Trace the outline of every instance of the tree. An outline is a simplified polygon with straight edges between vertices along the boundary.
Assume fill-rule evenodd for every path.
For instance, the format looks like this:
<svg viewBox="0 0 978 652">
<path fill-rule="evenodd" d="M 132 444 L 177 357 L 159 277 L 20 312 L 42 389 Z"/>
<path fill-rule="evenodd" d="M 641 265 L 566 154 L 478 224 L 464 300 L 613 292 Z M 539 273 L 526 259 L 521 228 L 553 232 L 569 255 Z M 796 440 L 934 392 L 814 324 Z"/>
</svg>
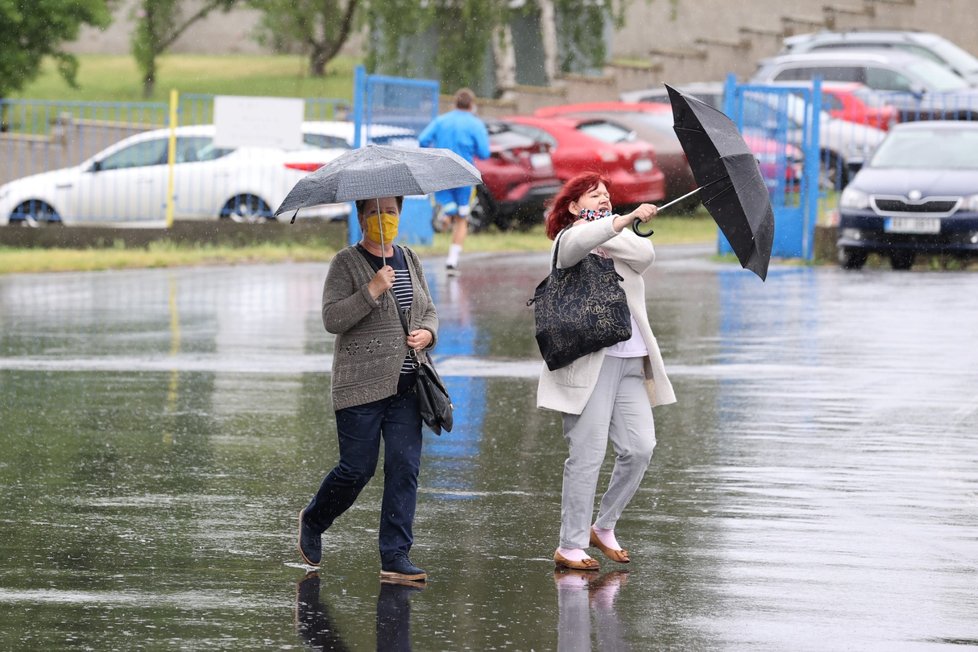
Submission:
<svg viewBox="0 0 978 652">
<path fill-rule="evenodd" d="M 54 57 L 59 72 L 69 85 L 75 87 L 78 62 L 74 56 L 62 50 L 60 44 L 76 40 L 82 25 L 105 28 L 111 21 L 111 14 L 106 0 L 74 0 L 67 2 L 60 0 L 0 0 L 0 69 L 0 99 L 21 90 L 39 74 L 44 56 Z"/>
<path fill-rule="evenodd" d="M 238 0 L 204 0 L 194 13 L 184 19 L 181 0 L 139 0 L 133 10 L 136 26 L 133 32 L 131 41 L 132 51 L 143 80 L 143 96 L 149 98 L 154 92 L 157 75 L 157 58 L 161 55 L 194 23 L 206 17 L 213 11 L 219 9 L 226 13 L 236 4 Z"/>
<path fill-rule="evenodd" d="M 249 5 L 264 12 L 260 21 L 258 36 L 259 42 L 278 51 L 291 51 L 294 44 L 309 55 L 309 74 L 317 78 L 325 76 L 326 66 L 339 52 L 348 39 L 354 24 L 354 17 L 361 0 L 278 0 L 250 0 Z"/>
</svg>

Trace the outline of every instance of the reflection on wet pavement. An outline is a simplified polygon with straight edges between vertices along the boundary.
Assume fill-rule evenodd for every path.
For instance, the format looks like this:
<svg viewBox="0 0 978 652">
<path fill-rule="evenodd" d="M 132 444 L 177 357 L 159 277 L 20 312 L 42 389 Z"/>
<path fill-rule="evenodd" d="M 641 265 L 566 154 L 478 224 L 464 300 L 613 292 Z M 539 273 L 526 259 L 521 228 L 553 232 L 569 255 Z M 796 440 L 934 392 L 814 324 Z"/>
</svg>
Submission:
<svg viewBox="0 0 978 652">
<path fill-rule="evenodd" d="M 600 574 L 553 573 L 564 449 L 557 416 L 534 408 L 538 358 L 527 300 L 546 271 L 546 255 L 469 256 L 464 275 L 446 279 L 435 258 L 426 264 L 442 321 L 437 361 L 456 403 L 456 431 L 427 438 L 412 556 L 432 577 L 426 589 L 379 584 L 376 539 L 381 482 L 371 482 L 361 499 L 324 537 L 324 566 L 310 577 L 294 551 L 294 513 L 336 457 L 328 378 L 332 341 L 320 326 L 319 305 L 325 266 L 311 264 L 0 277 L 0 612 L 2 649 L 90 648 L 214 649 L 617 650 L 629 649 L 902 650 L 978 644 L 978 346 L 977 276 L 969 274 L 772 266 L 767 283 L 729 265 L 713 263 L 701 248 L 666 248 L 648 276 L 649 313 L 681 402 L 655 411 L 658 444 L 649 473 L 617 530 L 634 561 L 626 569 L 603 559 Z"/>
</svg>

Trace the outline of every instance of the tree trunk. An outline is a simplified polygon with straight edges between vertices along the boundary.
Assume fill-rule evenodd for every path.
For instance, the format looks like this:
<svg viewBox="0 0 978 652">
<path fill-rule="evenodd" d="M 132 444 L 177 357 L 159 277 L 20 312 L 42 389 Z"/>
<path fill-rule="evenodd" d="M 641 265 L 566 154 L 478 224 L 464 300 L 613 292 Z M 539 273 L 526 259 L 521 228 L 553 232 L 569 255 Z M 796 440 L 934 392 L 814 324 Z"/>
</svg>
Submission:
<svg viewBox="0 0 978 652">
<path fill-rule="evenodd" d="M 494 30 L 492 41 L 493 52 L 495 64 L 495 83 L 497 91 L 497 97 L 504 100 L 511 99 L 516 85 L 516 67 L 515 54 L 513 46 L 512 30 L 509 24 L 503 24 L 497 26 Z"/>
<path fill-rule="evenodd" d="M 311 76 L 318 78 L 325 77 L 326 66 L 331 58 L 325 48 L 317 45 L 312 50 L 310 54 L 310 66 L 309 68 Z"/>
<path fill-rule="evenodd" d="M 552 84 L 557 76 L 557 52 L 558 46 L 556 20 L 556 14 L 553 0 L 538 0 L 540 11 L 540 25 L 544 58 L 544 69 L 548 85 Z"/>
<path fill-rule="evenodd" d="M 154 56 L 151 62 L 147 62 L 145 73 L 145 77 L 143 80 L 143 96 L 145 100 L 151 98 L 155 90 L 156 72 L 156 61 Z"/>
</svg>

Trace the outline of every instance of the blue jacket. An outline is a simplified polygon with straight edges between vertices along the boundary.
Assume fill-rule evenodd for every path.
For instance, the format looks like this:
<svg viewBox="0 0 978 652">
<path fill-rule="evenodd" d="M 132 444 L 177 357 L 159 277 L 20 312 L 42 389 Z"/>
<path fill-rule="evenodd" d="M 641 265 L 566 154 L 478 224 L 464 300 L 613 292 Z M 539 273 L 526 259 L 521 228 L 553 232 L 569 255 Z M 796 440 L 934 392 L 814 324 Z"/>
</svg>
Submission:
<svg viewBox="0 0 978 652">
<path fill-rule="evenodd" d="M 490 155 L 488 133 L 484 123 L 469 111 L 456 109 L 439 116 L 424 129 L 419 136 L 419 142 L 422 147 L 435 147 L 449 149 L 472 164 L 474 158 L 487 159 Z"/>
</svg>

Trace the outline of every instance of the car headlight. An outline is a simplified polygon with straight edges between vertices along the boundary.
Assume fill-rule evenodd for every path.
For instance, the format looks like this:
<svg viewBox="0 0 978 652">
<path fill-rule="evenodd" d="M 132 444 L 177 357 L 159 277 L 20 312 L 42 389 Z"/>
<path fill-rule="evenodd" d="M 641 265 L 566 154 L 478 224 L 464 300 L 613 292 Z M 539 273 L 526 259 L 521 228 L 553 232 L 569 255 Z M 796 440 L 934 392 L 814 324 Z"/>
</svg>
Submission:
<svg viewBox="0 0 978 652">
<path fill-rule="evenodd" d="M 966 209 L 970 212 L 978 212 L 978 195 L 972 195 L 967 197 L 965 203 Z"/>
<path fill-rule="evenodd" d="M 849 186 L 844 189 L 841 196 L 839 204 L 841 208 L 855 209 L 860 210 L 867 209 L 870 204 L 868 194 L 862 191 Z"/>
</svg>

